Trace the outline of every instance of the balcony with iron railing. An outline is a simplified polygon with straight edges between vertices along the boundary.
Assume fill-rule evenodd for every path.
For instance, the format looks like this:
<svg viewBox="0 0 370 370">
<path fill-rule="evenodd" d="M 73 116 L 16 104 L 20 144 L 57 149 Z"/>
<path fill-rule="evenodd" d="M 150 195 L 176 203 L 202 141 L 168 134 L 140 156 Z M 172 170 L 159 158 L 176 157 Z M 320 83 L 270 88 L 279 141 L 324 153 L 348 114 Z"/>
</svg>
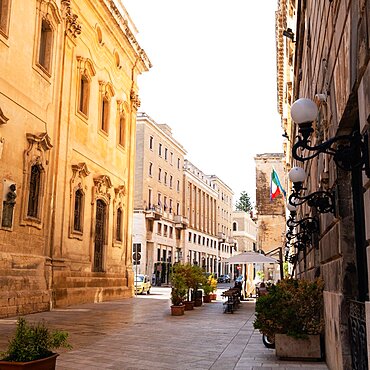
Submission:
<svg viewBox="0 0 370 370">
<path fill-rule="evenodd" d="M 153 220 L 159 220 L 162 218 L 163 214 L 162 207 L 158 205 L 154 205 L 150 207 L 148 207 L 145 211 L 145 213 L 146 219 Z"/>
</svg>

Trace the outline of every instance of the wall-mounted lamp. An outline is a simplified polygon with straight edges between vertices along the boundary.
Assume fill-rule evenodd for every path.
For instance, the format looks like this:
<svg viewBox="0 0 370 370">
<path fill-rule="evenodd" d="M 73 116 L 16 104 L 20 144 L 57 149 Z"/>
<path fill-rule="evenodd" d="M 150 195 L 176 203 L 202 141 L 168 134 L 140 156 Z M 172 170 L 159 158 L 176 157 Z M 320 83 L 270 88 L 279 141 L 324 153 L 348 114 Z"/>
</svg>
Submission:
<svg viewBox="0 0 370 370">
<path fill-rule="evenodd" d="M 287 29 L 283 31 L 283 35 L 291 39 L 293 43 L 294 41 L 294 34 L 291 28 L 287 28 Z"/>
<path fill-rule="evenodd" d="M 303 183 L 306 178 L 306 174 L 303 168 L 297 167 L 293 167 L 288 174 L 289 178 L 293 183 L 293 191 L 290 195 L 288 200 L 289 204 L 296 207 L 303 204 L 307 202 L 308 206 L 316 208 L 319 213 L 329 213 L 327 212 L 335 213 L 335 196 L 334 192 L 326 191 L 319 191 L 309 194 L 305 196 L 301 195 L 301 190 L 307 190 L 303 187 Z"/>
<path fill-rule="evenodd" d="M 331 154 L 337 166 L 342 169 L 348 171 L 359 167 L 365 170 L 366 175 L 370 178 L 369 151 L 368 136 L 367 132 L 363 135 L 356 131 L 351 135 L 340 135 L 332 138 L 316 146 L 311 146 L 309 138 L 314 129 L 312 127 L 312 122 L 317 118 L 318 110 L 317 106 L 311 99 L 301 98 L 294 102 L 291 108 L 291 116 L 293 120 L 299 127 L 298 131 L 300 134 L 297 141 L 292 148 L 292 155 L 294 159 L 303 162 L 311 159 L 317 156 L 321 153 Z M 305 150 L 311 153 L 304 157 L 303 154 L 298 154 L 298 152 L 302 153 Z"/>
</svg>

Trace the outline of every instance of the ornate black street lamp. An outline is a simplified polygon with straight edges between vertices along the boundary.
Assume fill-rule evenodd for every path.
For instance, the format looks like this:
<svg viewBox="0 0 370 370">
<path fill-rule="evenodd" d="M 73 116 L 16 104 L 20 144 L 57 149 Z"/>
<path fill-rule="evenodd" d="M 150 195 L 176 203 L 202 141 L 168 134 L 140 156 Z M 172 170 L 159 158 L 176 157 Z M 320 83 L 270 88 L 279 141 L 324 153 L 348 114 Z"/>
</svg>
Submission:
<svg viewBox="0 0 370 370">
<path fill-rule="evenodd" d="M 303 187 L 303 183 L 306 178 L 306 174 L 302 167 L 295 167 L 290 170 L 289 174 L 289 178 L 293 183 L 293 191 L 290 195 L 288 201 L 290 205 L 294 206 L 298 206 L 303 204 L 307 202 L 308 206 L 316 208 L 319 213 L 329 213 L 327 212 L 335 213 L 335 196 L 334 192 L 328 191 L 318 191 L 304 196 L 300 194 L 302 190 L 307 190 Z"/>
<path fill-rule="evenodd" d="M 299 127 L 298 131 L 300 135 L 297 140 L 292 149 L 292 154 L 293 158 L 301 162 L 309 160 L 317 156 L 321 153 L 332 155 L 337 166 L 342 169 L 348 171 L 358 168 L 364 169 L 366 174 L 370 179 L 369 151 L 368 134 L 361 135 L 357 130 L 350 135 L 338 135 L 318 145 L 311 146 L 311 142 L 310 137 L 313 132 L 312 123 L 317 117 L 318 111 L 317 105 L 311 99 L 301 98 L 294 102 L 291 108 L 291 116 L 293 120 Z M 303 155 L 305 151 L 310 152 L 305 156 Z"/>
</svg>

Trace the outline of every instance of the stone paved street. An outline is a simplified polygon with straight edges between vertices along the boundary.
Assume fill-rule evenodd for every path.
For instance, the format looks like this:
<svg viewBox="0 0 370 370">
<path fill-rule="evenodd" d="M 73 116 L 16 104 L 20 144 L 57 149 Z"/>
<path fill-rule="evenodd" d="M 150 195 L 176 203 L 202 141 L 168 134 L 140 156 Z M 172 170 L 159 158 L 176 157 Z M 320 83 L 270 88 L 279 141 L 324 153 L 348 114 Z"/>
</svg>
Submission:
<svg viewBox="0 0 370 370">
<path fill-rule="evenodd" d="M 44 319 L 51 326 L 69 331 L 73 350 L 60 350 L 57 365 L 57 370 L 77 370 L 112 369 L 116 370 L 173 369 L 247 370 L 256 369 L 328 369 L 324 363 L 312 362 L 280 361 L 276 359 L 274 350 L 265 348 L 261 339 L 261 334 L 253 329 L 254 311 L 254 302 L 242 302 L 241 307 L 233 314 L 224 314 L 221 298 L 190 311 L 186 311 L 184 316 L 176 317 L 170 315 L 169 288 L 153 287 L 152 294 L 113 302 L 80 305 L 26 316 L 29 321 Z M 4 348 L 15 327 L 15 319 L 2 319 L 0 323 L 0 353 Z"/>
</svg>

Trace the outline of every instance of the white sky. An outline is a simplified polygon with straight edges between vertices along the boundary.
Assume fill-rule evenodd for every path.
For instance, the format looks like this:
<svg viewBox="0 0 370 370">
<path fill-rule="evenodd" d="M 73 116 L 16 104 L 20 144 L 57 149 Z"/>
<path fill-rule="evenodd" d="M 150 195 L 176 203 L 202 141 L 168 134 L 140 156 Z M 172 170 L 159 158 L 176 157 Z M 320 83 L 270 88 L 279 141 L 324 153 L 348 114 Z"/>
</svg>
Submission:
<svg viewBox="0 0 370 370">
<path fill-rule="evenodd" d="M 183 145 L 187 152 L 186 158 L 206 174 L 217 176 L 234 191 L 234 203 L 245 190 L 255 204 L 255 165 L 254 158 L 255 154 L 283 152 L 280 117 L 277 112 L 276 91 L 275 12 L 277 8 L 277 0 L 254 1 L 250 0 L 122 0 L 139 32 L 137 39 L 153 64 L 152 68 L 138 78 L 141 106 L 138 111 L 145 112 L 158 123 L 166 123 L 171 127 L 174 138 Z"/>
</svg>

